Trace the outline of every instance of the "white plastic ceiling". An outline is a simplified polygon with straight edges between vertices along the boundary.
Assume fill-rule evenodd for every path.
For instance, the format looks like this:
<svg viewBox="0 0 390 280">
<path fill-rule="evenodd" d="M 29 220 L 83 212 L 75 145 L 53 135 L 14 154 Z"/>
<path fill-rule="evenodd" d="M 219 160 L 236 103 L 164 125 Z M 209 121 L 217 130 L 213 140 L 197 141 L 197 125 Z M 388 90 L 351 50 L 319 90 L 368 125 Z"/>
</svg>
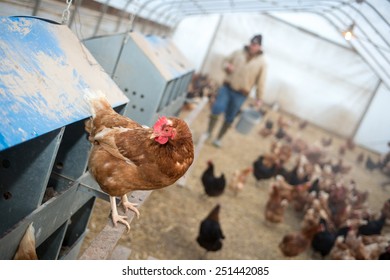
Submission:
<svg viewBox="0 0 390 280">
<path fill-rule="evenodd" d="M 258 13 L 271 14 L 280 16 L 282 12 L 291 14 L 283 16 L 285 20 L 300 28 L 307 29 L 316 34 L 326 33 L 326 27 L 319 25 L 313 26 L 310 20 L 294 16 L 303 13 L 310 13 L 321 16 L 335 29 L 340 32 L 347 29 L 351 24 L 355 23 L 354 31 L 355 37 L 348 46 L 356 50 L 386 85 L 390 89 L 390 4 L 390 0 L 271 0 L 98 0 L 96 1 L 114 7 L 168 26 L 174 27 L 185 18 L 192 15 L 205 15 L 235 13 Z"/>
<path fill-rule="evenodd" d="M 239 48 L 254 34 L 259 32 L 264 35 L 264 48 L 269 67 L 264 99 L 267 104 L 278 104 L 282 110 L 289 112 L 333 133 L 345 137 L 351 137 L 356 143 L 379 153 L 387 153 L 390 136 L 390 111 L 387 106 L 390 102 L 390 0 L 271 0 L 92 0 L 130 13 L 170 27 L 174 30 L 172 38 L 175 44 L 199 71 L 209 74 L 213 79 L 218 78 L 221 71 L 219 61 L 235 49 Z M 344 40 L 340 33 L 355 22 L 355 38 L 350 41 Z M 83 0 L 60 0 L 61 4 L 70 2 L 74 5 L 82 5 Z M 24 0 L 22 2 L 40 3 L 40 1 Z M 9 14 L 1 9 L 0 14 Z M 107 9 L 101 9 L 102 15 Z M 100 25 L 99 18 L 96 25 Z"/>
<path fill-rule="evenodd" d="M 279 104 L 281 109 L 303 118 L 337 135 L 353 138 L 356 143 L 376 152 L 387 153 L 390 134 L 390 112 L 387 108 L 390 101 L 390 0 L 231 0 L 96 0 L 102 3 L 175 29 L 173 40 L 184 53 L 195 64 L 198 71 L 211 74 L 213 79 L 218 78 L 219 60 L 238 47 L 255 33 L 260 32 L 265 36 L 265 48 L 270 67 L 266 88 L 265 102 Z M 340 34 L 354 22 L 354 38 L 347 42 Z"/>
</svg>

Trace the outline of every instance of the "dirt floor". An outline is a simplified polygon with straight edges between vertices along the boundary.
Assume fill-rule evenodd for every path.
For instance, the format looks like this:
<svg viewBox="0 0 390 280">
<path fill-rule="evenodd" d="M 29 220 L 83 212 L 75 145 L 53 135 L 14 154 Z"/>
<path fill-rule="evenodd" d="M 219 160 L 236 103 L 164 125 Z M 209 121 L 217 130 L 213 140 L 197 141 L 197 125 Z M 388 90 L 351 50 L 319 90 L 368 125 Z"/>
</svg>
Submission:
<svg viewBox="0 0 390 280">
<path fill-rule="evenodd" d="M 267 224 L 264 219 L 264 210 L 268 197 L 270 180 L 261 181 L 256 187 L 254 176 L 249 176 L 244 189 L 236 197 L 229 188 L 222 196 L 215 198 L 207 197 L 204 193 L 200 178 L 206 166 L 206 160 L 213 159 L 217 174 L 224 172 L 229 180 L 235 170 L 250 166 L 259 155 L 269 150 L 273 136 L 264 139 L 258 133 L 267 118 L 274 120 L 282 113 L 270 110 L 263 119 L 248 135 L 242 135 L 232 128 L 224 138 L 222 150 L 205 143 L 189 174 L 187 174 L 185 187 L 174 185 L 162 190 L 154 191 L 140 209 L 141 217 L 132 221 L 130 233 L 122 236 L 119 244 L 132 249 L 130 259 L 146 259 L 150 257 L 158 259 L 175 260 L 207 259 L 270 260 L 290 259 L 283 256 L 277 245 L 284 235 L 299 229 L 303 214 L 296 213 L 289 205 L 285 213 L 285 221 L 280 224 Z M 355 179 L 358 189 L 370 191 L 369 206 L 372 211 L 378 212 L 385 201 L 390 198 L 390 187 L 384 188 L 380 184 L 390 179 L 377 170 L 369 171 L 361 164 L 356 164 L 356 158 L 359 153 L 370 154 L 374 159 L 378 159 L 378 155 L 356 146 L 353 152 L 349 150 L 343 157 L 346 163 L 353 166 L 351 172 L 345 176 L 345 180 Z M 220 222 L 225 236 L 222 251 L 206 253 L 196 242 L 200 223 L 217 203 L 221 203 Z M 106 223 L 110 211 L 109 202 L 97 200 L 88 228 L 88 232 L 81 250 L 81 253 Z M 210 107 L 206 106 L 191 126 L 195 143 L 206 129 Z M 300 134 L 310 144 L 330 135 L 318 128 L 309 124 Z M 346 141 L 333 135 L 333 142 L 328 152 L 329 157 L 338 158 L 339 146 Z M 288 117 L 293 122 L 288 131 L 293 135 L 297 134 L 298 120 Z M 313 254 L 309 248 L 306 252 L 292 259 L 313 259 Z M 390 226 L 386 225 L 385 232 L 390 232 Z M 184 117 L 187 112 L 182 112 Z M 293 162 L 294 157 L 289 161 Z"/>
</svg>

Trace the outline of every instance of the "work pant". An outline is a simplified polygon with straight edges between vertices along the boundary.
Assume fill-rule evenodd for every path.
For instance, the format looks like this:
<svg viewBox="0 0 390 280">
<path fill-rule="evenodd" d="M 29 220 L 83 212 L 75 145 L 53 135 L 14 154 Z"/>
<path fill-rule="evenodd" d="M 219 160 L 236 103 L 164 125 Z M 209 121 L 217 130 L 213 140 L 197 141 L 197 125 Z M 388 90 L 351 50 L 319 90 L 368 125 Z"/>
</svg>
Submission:
<svg viewBox="0 0 390 280">
<path fill-rule="evenodd" d="M 222 85 L 224 86 L 220 87 L 214 103 L 211 110 L 212 115 L 218 115 L 225 112 L 225 122 L 231 124 L 238 113 L 241 107 L 246 100 L 246 96 L 245 96 L 226 85 Z"/>
</svg>

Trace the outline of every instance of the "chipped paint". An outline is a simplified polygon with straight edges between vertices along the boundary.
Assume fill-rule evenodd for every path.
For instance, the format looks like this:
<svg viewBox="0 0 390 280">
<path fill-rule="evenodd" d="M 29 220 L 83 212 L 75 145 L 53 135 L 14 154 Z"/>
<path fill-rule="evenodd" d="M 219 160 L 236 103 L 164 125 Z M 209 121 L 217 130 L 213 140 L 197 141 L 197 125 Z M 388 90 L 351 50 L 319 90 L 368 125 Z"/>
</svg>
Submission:
<svg viewBox="0 0 390 280">
<path fill-rule="evenodd" d="M 72 32 L 66 26 L 50 23 L 37 18 L 25 17 L 0 17 L 0 120 L 0 151 L 66 125 L 90 116 L 89 105 L 83 100 L 83 90 L 87 88 L 94 90 L 103 90 L 112 106 L 118 106 L 128 102 L 127 98 Z"/>
</svg>

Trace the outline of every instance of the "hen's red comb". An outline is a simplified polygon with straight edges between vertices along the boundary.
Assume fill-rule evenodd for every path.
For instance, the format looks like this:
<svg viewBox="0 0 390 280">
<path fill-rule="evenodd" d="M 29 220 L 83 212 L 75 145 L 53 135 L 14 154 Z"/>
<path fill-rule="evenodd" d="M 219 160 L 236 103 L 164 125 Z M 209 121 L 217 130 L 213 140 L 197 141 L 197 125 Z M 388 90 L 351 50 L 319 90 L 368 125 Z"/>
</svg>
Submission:
<svg viewBox="0 0 390 280">
<path fill-rule="evenodd" d="M 161 116 L 163 117 L 159 117 L 155 124 L 154 123 L 153 129 L 156 130 L 161 130 L 163 125 L 167 123 L 168 120 L 167 119 L 165 116 Z"/>
</svg>

